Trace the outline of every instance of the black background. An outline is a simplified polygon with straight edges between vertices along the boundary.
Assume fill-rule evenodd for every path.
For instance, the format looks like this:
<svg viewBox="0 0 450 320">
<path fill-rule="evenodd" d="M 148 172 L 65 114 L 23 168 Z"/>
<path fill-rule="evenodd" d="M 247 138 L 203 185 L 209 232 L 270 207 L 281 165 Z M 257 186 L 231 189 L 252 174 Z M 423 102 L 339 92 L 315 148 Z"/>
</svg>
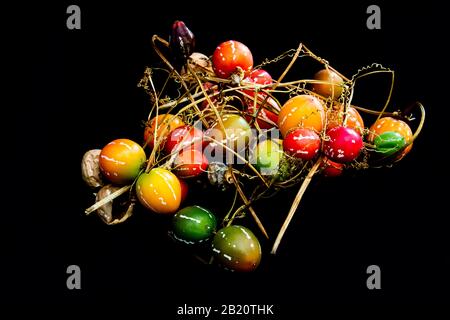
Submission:
<svg viewBox="0 0 450 320">
<path fill-rule="evenodd" d="M 12 218 L 12 237 L 8 238 L 6 285 L 8 301 L 18 303 L 108 304 L 117 306 L 121 302 L 149 305 L 148 317 L 158 312 L 166 318 L 175 316 L 176 306 L 185 304 L 258 303 L 276 304 L 276 313 L 284 316 L 302 304 L 383 304 L 448 302 L 448 270 L 450 266 L 446 200 L 448 177 L 446 149 L 448 133 L 445 127 L 448 83 L 440 81 L 446 70 L 443 42 L 446 35 L 440 7 L 431 3 L 399 5 L 380 4 L 382 12 L 382 30 L 367 30 L 366 25 L 368 3 L 277 3 L 266 5 L 214 2 L 196 2 L 180 5 L 173 2 L 139 4 L 135 2 L 101 3 L 96 5 L 80 0 L 82 30 L 66 30 L 66 8 L 70 3 L 24 5 L 14 9 L 18 15 L 10 29 L 21 32 L 19 37 L 10 34 L 22 68 L 20 90 L 12 107 L 15 119 L 13 127 L 15 164 L 22 170 L 13 173 L 9 214 Z M 149 106 L 146 96 L 136 85 L 146 67 L 159 63 L 151 48 L 150 38 L 155 33 L 167 39 L 171 24 L 175 19 L 184 20 L 197 37 L 197 50 L 210 55 L 220 42 L 230 39 L 240 40 L 251 49 L 257 64 L 267 57 L 274 57 L 302 42 L 344 74 L 351 75 L 361 67 L 377 62 L 396 71 L 396 82 L 390 110 L 400 109 L 415 101 L 421 101 L 427 109 L 426 124 L 411 153 L 391 169 L 374 169 L 332 180 L 315 180 L 310 186 L 276 256 L 269 255 L 272 242 L 264 242 L 251 220 L 244 221 L 262 241 L 263 255 L 261 266 L 253 274 L 233 274 L 199 263 L 189 252 L 172 243 L 167 236 L 167 219 L 140 210 L 124 224 L 112 227 L 103 225 L 97 217 L 85 217 L 82 211 L 93 202 L 92 192 L 81 181 L 79 168 L 82 155 L 87 149 L 100 148 L 114 138 L 126 137 L 140 141 L 142 132 L 141 122 L 147 117 Z M 296 191 L 292 189 L 257 207 L 273 239 L 282 222 Z M 80 265 L 82 272 L 82 290 L 66 289 L 66 267 L 72 264 Z M 372 264 L 380 265 L 382 274 L 382 290 L 366 289 L 366 267 Z M 217 207 L 220 199 L 210 191 L 197 188 L 190 201 Z M 367 102 L 379 100 L 377 88 L 369 88 Z M 367 126 L 374 118 L 366 118 Z"/>
</svg>

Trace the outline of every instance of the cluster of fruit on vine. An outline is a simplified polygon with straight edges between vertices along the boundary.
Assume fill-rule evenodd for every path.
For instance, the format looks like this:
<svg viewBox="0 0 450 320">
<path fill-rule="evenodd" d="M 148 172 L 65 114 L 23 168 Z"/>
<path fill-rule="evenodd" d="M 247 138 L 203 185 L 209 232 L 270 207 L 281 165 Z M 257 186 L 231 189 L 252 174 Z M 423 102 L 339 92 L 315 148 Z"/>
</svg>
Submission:
<svg viewBox="0 0 450 320">
<path fill-rule="evenodd" d="M 148 91 L 154 90 L 152 111 L 143 133 L 142 141 L 119 138 L 105 144 L 102 148 L 88 151 L 82 159 L 83 179 L 92 187 L 98 189 L 96 203 L 88 212 L 96 211 L 106 224 L 122 223 L 130 216 L 136 204 L 155 214 L 165 215 L 172 219 L 171 233 L 176 241 L 191 246 L 209 243 L 214 260 L 227 269 L 238 271 L 252 271 L 260 264 L 262 252 L 258 239 L 250 229 L 229 219 L 220 224 L 223 213 L 214 213 L 200 206 L 183 207 L 192 179 L 203 179 L 206 183 L 235 185 L 245 208 L 250 210 L 253 199 L 249 199 L 239 186 L 236 174 L 243 173 L 255 177 L 266 189 L 292 180 L 300 183 L 308 173 L 329 177 L 339 176 L 353 164 L 367 160 L 368 155 L 376 160 L 388 159 L 390 163 L 400 160 L 411 150 L 414 135 L 409 125 L 401 119 L 380 114 L 370 127 L 366 127 L 360 112 L 348 99 L 351 81 L 328 65 L 322 65 L 312 78 L 299 87 L 297 83 L 282 83 L 282 76 L 275 79 L 266 70 L 255 68 L 251 51 L 245 44 L 234 40 L 225 41 L 217 46 L 211 57 L 195 52 L 195 37 L 182 21 L 175 21 L 169 42 L 164 42 L 169 50 L 169 58 L 162 57 L 169 70 L 169 78 L 182 84 L 186 91 L 186 95 L 169 102 L 157 99 L 163 96 L 150 85 Z M 114 216 L 112 200 L 125 196 L 119 218 Z M 265 232 L 262 222 L 252 210 L 253 216 L 261 231 Z"/>
</svg>

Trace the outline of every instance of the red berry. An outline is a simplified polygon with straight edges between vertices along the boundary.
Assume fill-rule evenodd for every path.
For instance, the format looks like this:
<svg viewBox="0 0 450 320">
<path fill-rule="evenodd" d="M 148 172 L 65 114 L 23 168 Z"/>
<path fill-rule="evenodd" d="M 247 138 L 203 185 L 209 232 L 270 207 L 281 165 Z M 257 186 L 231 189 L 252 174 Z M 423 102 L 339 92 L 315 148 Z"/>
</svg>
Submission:
<svg viewBox="0 0 450 320">
<path fill-rule="evenodd" d="M 321 172 L 323 176 L 328 177 L 336 177 L 341 175 L 345 166 L 341 163 L 338 163 L 327 158 L 324 158 L 321 164 Z"/>
<path fill-rule="evenodd" d="M 178 144 L 182 143 L 182 147 L 178 151 L 184 149 L 193 147 L 200 150 L 202 149 L 203 132 L 199 129 L 188 125 L 185 125 L 172 130 L 168 136 L 164 146 L 164 151 L 168 154 L 170 154 Z"/>
<path fill-rule="evenodd" d="M 275 127 L 278 121 L 278 115 L 268 109 L 267 106 L 271 109 L 280 111 L 278 105 L 272 97 L 268 97 L 264 104 L 265 96 L 261 94 L 258 94 L 258 98 L 255 109 L 255 103 L 253 99 L 244 99 L 247 106 L 246 112 L 249 115 L 245 117 L 249 123 L 263 104 L 265 106 L 259 111 L 257 121 L 258 124 L 261 129 L 269 129 Z"/>
<path fill-rule="evenodd" d="M 217 76 L 221 78 L 228 78 L 232 74 L 239 70 L 238 68 L 242 69 L 244 73 L 248 75 L 252 69 L 253 65 L 253 59 L 252 54 L 248 47 L 241 43 L 237 41 L 230 40 L 220 44 L 215 50 L 212 58 L 213 68 Z"/>
<path fill-rule="evenodd" d="M 215 94 L 219 92 L 217 85 L 213 83 L 209 82 L 206 82 L 202 84 L 202 85 L 206 93 L 209 95 Z M 200 105 L 200 109 L 203 110 L 209 107 L 209 103 L 207 99 L 206 99 L 202 101 Z M 213 102 L 214 103 L 218 101 L 219 97 L 218 95 L 214 95 L 216 96 L 209 97 L 212 103 Z"/>
<path fill-rule="evenodd" d="M 253 82 L 257 84 L 264 85 L 272 83 L 273 80 L 270 74 L 266 71 L 262 69 L 256 69 L 251 72 L 248 78 L 251 82 Z"/>
<path fill-rule="evenodd" d="M 324 143 L 323 150 L 324 154 L 333 161 L 340 163 L 350 162 L 357 158 L 361 151 L 363 147 L 363 142 L 361 137 L 354 129 L 342 126 L 338 126 L 331 129 L 327 131 L 328 139 Z"/>
<path fill-rule="evenodd" d="M 179 127 L 185 125 L 183 121 L 180 117 L 170 114 L 160 114 L 160 115 L 153 117 L 146 125 L 144 133 L 144 141 L 150 148 L 154 148 L 154 140 L 156 139 L 156 142 L 160 141 L 161 143 L 159 146 L 161 150 L 170 132 Z M 154 136 L 156 132 L 156 138 Z M 158 127 L 158 130 L 155 129 Z"/>
<path fill-rule="evenodd" d="M 264 85 L 272 83 L 272 78 L 270 74 L 266 71 L 262 69 L 258 69 L 252 71 L 249 76 L 244 79 L 244 82 L 251 83 L 249 84 L 253 83 L 256 85 Z M 253 100 L 256 95 L 255 92 L 256 91 L 252 88 L 248 89 L 245 89 L 241 91 L 252 98 Z M 263 99 L 266 96 L 259 92 L 258 96 L 262 95 Z M 248 98 L 247 95 L 246 98 Z"/>
<path fill-rule="evenodd" d="M 321 142 L 319 135 L 312 130 L 304 128 L 298 128 L 288 133 L 283 141 L 283 147 L 285 152 L 297 158 L 305 160 L 310 160 L 314 158 L 318 153 L 320 148 Z"/>
<path fill-rule="evenodd" d="M 190 149 L 185 149 L 180 152 L 175 160 L 173 172 L 180 178 L 188 178 L 195 177 L 199 175 L 207 169 L 208 165 L 208 161 L 205 155 L 200 151 L 196 149 L 192 148 Z"/>
</svg>

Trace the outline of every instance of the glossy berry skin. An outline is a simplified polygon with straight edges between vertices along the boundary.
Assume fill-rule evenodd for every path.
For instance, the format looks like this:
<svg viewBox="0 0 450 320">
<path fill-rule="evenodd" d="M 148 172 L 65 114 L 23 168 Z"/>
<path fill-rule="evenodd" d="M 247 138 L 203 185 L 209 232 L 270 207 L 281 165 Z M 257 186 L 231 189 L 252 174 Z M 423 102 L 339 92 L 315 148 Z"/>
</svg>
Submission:
<svg viewBox="0 0 450 320">
<path fill-rule="evenodd" d="M 364 132 L 364 122 L 359 112 L 355 108 L 350 106 L 347 110 L 346 127 L 352 128 L 356 131 L 362 136 Z M 327 130 L 335 127 L 343 125 L 344 115 L 344 106 L 341 104 L 333 106 L 333 109 L 328 113 L 327 122 Z"/>
<path fill-rule="evenodd" d="M 175 21 L 172 26 L 172 30 L 169 42 L 169 49 L 170 49 L 174 65 L 177 70 L 180 71 L 182 66 L 186 63 L 189 56 L 194 52 L 195 46 L 195 37 L 193 33 L 188 29 L 183 21 Z"/>
<path fill-rule="evenodd" d="M 273 80 L 270 74 L 266 71 L 262 69 L 257 69 L 251 71 L 250 75 L 243 80 L 244 83 L 252 83 L 256 85 L 265 85 L 270 84 L 274 81 Z M 255 89 L 251 88 L 249 89 L 244 89 L 243 92 L 248 95 L 252 99 L 255 97 L 256 93 Z M 263 93 L 258 93 L 261 94 Z"/>
<path fill-rule="evenodd" d="M 405 140 L 406 144 L 410 144 L 402 151 L 401 151 L 397 158 L 398 161 L 405 156 L 412 148 L 412 142 L 413 134 L 411 129 L 408 124 L 401 120 L 395 119 L 391 117 L 384 117 L 379 119 L 371 126 L 369 130 L 368 141 L 373 143 L 376 137 L 387 131 L 396 132 L 403 136 Z"/>
<path fill-rule="evenodd" d="M 188 148 L 188 149 L 193 148 L 200 150 L 202 149 L 203 132 L 199 129 L 188 125 L 185 125 L 172 130 L 169 134 L 164 145 L 164 150 L 166 154 L 171 154 L 177 145 L 181 143 L 180 148 L 179 146 L 178 151 Z"/>
<path fill-rule="evenodd" d="M 146 160 L 146 156 L 144 151 L 140 145 L 133 141 L 128 139 L 117 139 L 107 144 L 101 151 L 99 158 L 99 163 L 100 169 L 105 178 L 114 184 L 123 185 L 132 182 L 138 175 L 142 167 Z"/>
<path fill-rule="evenodd" d="M 270 129 L 276 126 L 278 121 L 278 115 L 270 110 L 269 109 L 275 110 L 279 109 L 278 105 L 273 98 L 269 97 L 267 99 L 264 103 L 265 98 L 262 94 L 258 94 L 258 98 L 255 109 L 255 101 L 251 99 L 246 98 L 244 99 L 247 106 L 246 111 L 247 115 L 246 120 L 250 123 L 253 118 L 258 115 L 256 121 L 260 129 Z M 261 109 L 258 113 L 256 112 Z M 262 104 L 263 106 L 261 110 Z"/>
<path fill-rule="evenodd" d="M 283 156 L 283 151 L 281 145 L 277 141 L 271 140 L 264 140 L 259 142 L 255 148 L 251 159 L 258 171 L 264 176 L 276 176 L 279 171 L 280 162 Z"/>
<path fill-rule="evenodd" d="M 148 173 L 144 173 L 140 175 L 136 183 L 136 194 L 138 199 L 142 205 L 156 213 L 163 214 L 172 214 L 176 212 L 180 206 L 182 194 L 180 182 L 176 176 L 168 170 L 161 168 L 154 168 Z"/>
<path fill-rule="evenodd" d="M 212 95 L 217 93 L 219 92 L 218 87 L 217 85 L 211 82 L 204 82 L 206 83 L 202 83 L 202 85 L 205 91 L 208 95 Z M 202 101 L 200 105 L 200 110 L 204 110 L 208 108 L 209 108 L 209 103 L 206 99 Z M 211 102 L 215 104 L 218 101 L 219 97 L 218 95 L 214 95 L 209 97 L 211 101 Z"/>
<path fill-rule="evenodd" d="M 161 139 L 160 147 L 163 147 L 170 132 L 177 128 L 185 125 L 181 118 L 177 116 L 170 114 L 161 114 L 156 117 L 152 118 L 145 128 L 144 135 L 144 143 L 145 143 L 152 148 L 154 147 L 154 135 L 157 131 L 156 137 L 156 141 L 158 144 L 158 140 Z M 156 125 L 159 128 L 156 132 Z"/>
<path fill-rule="evenodd" d="M 312 86 L 313 91 L 322 96 L 326 98 L 331 97 L 336 100 L 342 93 L 343 89 L 341 85 L 343 84 L 343 79 L 336 73 L 331 70 L 323 69 L 314 74 L 314 79 L 323 81 L 323 83 L 314 83 Z"/>
<path fill-rule="evenodd" d="M 261 259 L 261 247 L 259 242 L 255 235 L 247 228 L 237 225 L 232 225 L 221 229 L 217 232 L 213 239 L 212 248 L 215 259 L 219 264 L 228 269 L 234 271 L 246 272 L 253 271 L 258 267 Z"/>
<path fill-rule="evenodd" d="M 247 80 L 252 82 L 256 84 L 264 85 L 269 84 L 273 82 L 273 80 L 270 74 L 266 71 L 262 69 L 254 69 L 256 70 L 252 70 L 250 74 L 246 79 Z"/>
<path fill-rule="evenodd" d="M 290 131 L 286 136 L 283 142 L 283 148 L 286 153 L 294 157 L 305 160 L 310 160 L 314 158 L 318 153 L 320 149 L 321 145 L 321 140 L 318 134 L 312 130 L 303 128 L 299 128 Z"/>
<path fill-rule="evenodd" d="M 344 164 L 333 161 L 325 157 L 322 162 L 320 166 L 320 171 L 323 176 L 328 177 L 336 177 L 342 175 L 344 168 Z"/>
<path fill-rule="evenodd" d="M 189 186 L 186 181 L 182 179 L 178 179 L 179 183 L 180 183 L 181 193 L 181 204 L 186 200 L 189 192 Z"/>
<path fill-rule="evenodd" d="M 207 240 L 212 237 L 217 225 L 216 217 L 208 210 L 199 206 L 189 206 L 178 211 L 172 218 L 172 227 L 174 238 L 189 245 L 197 244 Z"/>
<path fill-rule="evenodd" d="M 278 116 L 278 126 L 284 138 L 290 130 L 299 127 L 315 130 L 319 134 L 324 127 L 325 120 L 326 116 L 324 107 L 319 99 L 310 95 L 298 95 L 288 100 L 282 107 Z"/>
<path fill-rule="evenodd" d="M 405 138 L 401 134 L 397 132 L 391 131 L 386 131 L 376 136 L 374 140 L 374 144 L 377 152 L 381 153 L 384 156 L 389 156 L 395 153 L 405 146 L 406 144 Z"/>
<path fill-rule="evenodd" d="M 327 132 L 328 139 L 324 142 L 323 147 L 323 151 L 326 156 L 331 160 L 340 163 L 345 163 L 350 162 L 356 159 L 360 153 L 363 147 L 363 142 L 361 136 L 353 129 L 341 126 L 338 126 L 331 129 Z"/>
<path fill-rule="evenodd" d="M 177 156 L 174 162 L 174 168 L 173 170 L 176 175 L 181 178 L 189 178 L 196 177 L 206 171 L 208 165 L 208 161 L 205 155 L 199 150 L 194 148 L 181 150 Z"/>
<path fill-rule="evenodd" d="M 219 122 L 217 122 L 210 128 L 205 132 L 205 140 L 209 142 L 208 138 L 212 138 L 218 141 L 232 149 L 238 152 L 244 149 L 248 144 L 252 138 L 253 134 L 250 126 L 246 120 L 241 116 L 237 114 L 226 114 L 222 116 L 223 129 Z M 210 142 L 209 145 L 213 148 L 222 148 L 219 144 L 214 142 Z"/>
<path fill-rule="evenodd" d="M 212 57 L 213 69 L 217 76 L 221 78 L 228 78 L 234 73 L 238 72 L 238 68 L 242 69 L 246 75 L 249 75 L 252 69 L 253 65 L 253 59 L 252 54 L 248 47 L 241 43 L 233 40 L 229 40 L 220 44 L 215 50 Z"/>
</svg>

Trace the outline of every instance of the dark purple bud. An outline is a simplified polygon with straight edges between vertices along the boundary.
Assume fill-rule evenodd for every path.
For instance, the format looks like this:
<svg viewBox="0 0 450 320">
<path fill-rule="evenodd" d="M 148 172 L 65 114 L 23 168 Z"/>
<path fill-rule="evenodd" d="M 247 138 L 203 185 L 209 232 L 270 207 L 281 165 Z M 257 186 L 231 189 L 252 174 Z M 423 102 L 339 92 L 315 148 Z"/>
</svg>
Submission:
<svg viewBox="0 0 450 320">
<path fill-rule="evenodd" d="M 183 21 L 175 21 L 172 26 L 172 30 L 169 47 L 171 52 L 173 62 L 176 69 L 180 70 L 182 66 L 186 64 L 188 57 L 194 52 L 195 44 L 195 39 L 194 35 L 186 26 Z"/>
</svg>

